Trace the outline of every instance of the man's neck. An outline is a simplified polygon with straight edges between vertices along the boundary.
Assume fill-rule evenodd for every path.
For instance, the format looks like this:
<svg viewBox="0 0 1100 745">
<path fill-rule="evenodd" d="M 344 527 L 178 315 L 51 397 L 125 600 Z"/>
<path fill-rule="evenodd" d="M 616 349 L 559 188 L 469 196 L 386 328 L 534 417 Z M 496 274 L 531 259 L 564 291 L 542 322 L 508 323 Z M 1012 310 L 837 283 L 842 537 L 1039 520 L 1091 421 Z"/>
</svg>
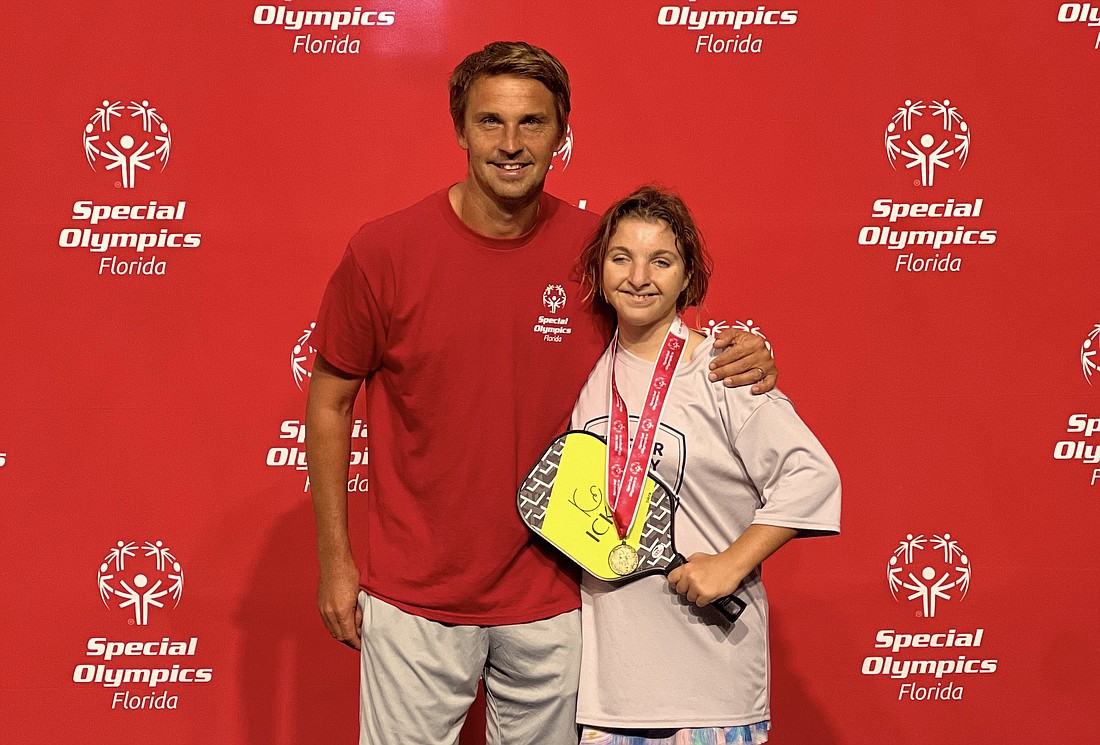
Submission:
<svg viewBox="0 0 1100 745">
<path fill-rule="evenodd" d="M 467 179 L 451 187 L 448 194 L 451 206 L 455 213 L 469 228 L 486 237 L 504 239 L 520 237 L 529 231 L 534 225 L 538 217 L 540 205 L 539 193 L 531 201 L 513 205 L 504 205 L 492 199 Z"/>
</svg>

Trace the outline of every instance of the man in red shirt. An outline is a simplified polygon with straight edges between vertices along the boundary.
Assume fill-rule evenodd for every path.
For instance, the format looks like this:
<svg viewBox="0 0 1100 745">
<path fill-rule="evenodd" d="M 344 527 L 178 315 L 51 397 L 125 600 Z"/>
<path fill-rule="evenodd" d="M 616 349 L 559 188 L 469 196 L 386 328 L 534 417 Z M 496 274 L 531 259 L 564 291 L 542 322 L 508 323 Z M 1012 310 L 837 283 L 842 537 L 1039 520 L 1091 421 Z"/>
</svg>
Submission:
<svg viewBox="0 0 1100 745">
<path fill-rule="evenodd" d="M 307 451 L 320 557 L 319 607 L 332 637 L 361 651 L 361 743 L 454 743 L 480 678 L 485 681 L 489 743 L 576 743 L 574 712 L 579 660 L 578 585 L 574 569 L 528 534 L 515 509 L 515 490 L 548 442 L 568 427 L 570 410 L 589 372 L 609 341 L 614 322 L 593 310 L 571 269 L 597 218 L 542 191 L 552 156 L 563 144 L 570 110 L 567 72 L 551 54 L 526 44 L 497 42 L 469 56 L 455 69 L 450 82 L 451 112 L 459 145 L 469 154 L 464 180 L 392 215 L 368 223 L 352 239 L 326 290 L 312 341 L 317 350 L 307 405 Z M 346 489 L 353 402 L 366 380 L 370 450 L 365 556 L 353 557 L 348 530 Z M 729 347 L 712 376 L 728 385 L 754 384 L 756 393 L 775 387 L 776 367 L 759 337 L 731 330 L 716 345 Z"/>
</svg>

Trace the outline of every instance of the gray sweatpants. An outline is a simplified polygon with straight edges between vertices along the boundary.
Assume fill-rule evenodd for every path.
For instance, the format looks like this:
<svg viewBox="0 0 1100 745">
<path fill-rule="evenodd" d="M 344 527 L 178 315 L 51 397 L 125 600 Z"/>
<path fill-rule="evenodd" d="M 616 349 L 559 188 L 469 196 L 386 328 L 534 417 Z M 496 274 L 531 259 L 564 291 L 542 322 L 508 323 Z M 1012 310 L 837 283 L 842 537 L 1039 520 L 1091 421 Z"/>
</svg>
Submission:
<svg viewBox="0 0 1100 745">
<path fill-rule="evenodd" d="M 478 679 L 483 677 L 486 697 L 486 738 L 488 745 L 577 745 L 575 718 L 580 658 L 580 625 L 579 610 L 536 622 L 502 626 L 444 625 L 407 613 L 361 592 L 358 599 L 363 611 L 360 700 L 360 745 L 455 745 L 468 709 L 475 696 Z"/>
</svg>

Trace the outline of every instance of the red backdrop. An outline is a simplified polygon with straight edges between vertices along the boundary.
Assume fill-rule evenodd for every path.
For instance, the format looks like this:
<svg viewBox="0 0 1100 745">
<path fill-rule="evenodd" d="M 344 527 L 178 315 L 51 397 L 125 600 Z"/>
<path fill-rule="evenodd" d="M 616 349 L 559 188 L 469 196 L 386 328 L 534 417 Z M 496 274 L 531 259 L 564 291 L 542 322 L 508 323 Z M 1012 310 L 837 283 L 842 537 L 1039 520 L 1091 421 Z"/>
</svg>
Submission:
<svg viewBox="0 0 1100 745">
<path fill-rule="evenodd" d="M 109 2 L 9 6 L 4 12 L 5 66 L 0 304 L 8 359 L 1 367 L 0 490 L 3 494 L 0 689 L 6 742 L 46 743 L 154 737 L 160 743 L 354 742 L 358 660 L 327 637 L 316 614 L 312 519 L 299 439 L 310 360 L 307 334 L 326 280 L 354 229 L 464 175 L 447 112 L 446 77 L 463 55 L 494 39 L 522 38 L 550 49 L 568 66 L 574 85 L 571 150 L 557 157 L 548 190 L 597 211 L 638 184 L 655 180 L 680 191 L 697 213 L 719 265 L 701 324 L 754 326 L 774 344 L 783 387 L 835 459 L 844 480 L 844 535 L 788 547 L 767 566 L 773 609 L 773 742 L 838 744 L 1007 741 L 1038 732 L 1046 742 L 1084 743 L 1097 728 L 1097 498 L 1100 493 L 1100 306 L 1096 297 L 1100 12 L 1088 4 L 943 2 L 579 2 L 278 0 Z M 369 497 L 364 467 L 354 466 L 356 503 Z M 463 742 L 480 742 L 476 720 Z"/>
</svg>

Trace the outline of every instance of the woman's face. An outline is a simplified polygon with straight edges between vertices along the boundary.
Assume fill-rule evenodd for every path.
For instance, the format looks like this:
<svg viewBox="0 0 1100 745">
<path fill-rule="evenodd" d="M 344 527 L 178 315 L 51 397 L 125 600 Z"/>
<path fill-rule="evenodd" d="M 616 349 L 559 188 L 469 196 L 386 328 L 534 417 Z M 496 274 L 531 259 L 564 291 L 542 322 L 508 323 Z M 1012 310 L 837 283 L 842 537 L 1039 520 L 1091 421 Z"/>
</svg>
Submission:
<svg viewBox="0 0 1100 745">
<path fill-rule="evenodd" d="M 664 220 L 645 220 L 637 218 L 623 218 L 616 226 L 602 264 L 602 289 L 604 297 L 616 310 L 620 327 L 629 327 L 641 330 L 666 327 L 671 324 L 677 314 L 677 300 L 687 286 L 689 280 L 684 261 L 672 231 Z"/>
</svg>

